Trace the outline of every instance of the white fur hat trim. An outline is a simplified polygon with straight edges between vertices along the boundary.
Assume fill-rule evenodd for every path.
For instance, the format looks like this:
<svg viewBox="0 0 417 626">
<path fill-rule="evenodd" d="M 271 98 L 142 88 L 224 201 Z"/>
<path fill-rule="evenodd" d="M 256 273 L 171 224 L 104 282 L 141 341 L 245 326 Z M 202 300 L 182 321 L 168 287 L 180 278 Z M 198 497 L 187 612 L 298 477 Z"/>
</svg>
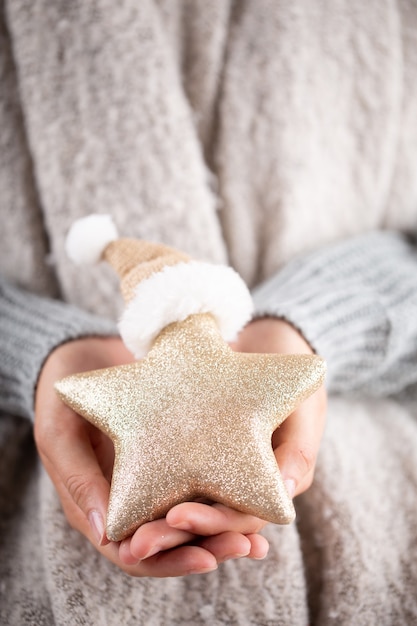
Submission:
<svg viewBox="0 0 417 626">
<path fill-rule="evenodd" d="M 217 321 L 221 333 L 225 341 L 233 341 L 239 332 L 250 319 L 253 311 L 253 304 L 249 290 L 239 275 L 231 267 L 192 261 L 166 267 L 140 283 L 136 288 L 134 298 L 128 304 L 119 322 L 119 329 L 122 339 L 137 359 L 144 357 L 151 347 L 153 342 L 162 329 L 171 323 L 185 320 L 190 314 L 211 313 Z"/>
</svg>

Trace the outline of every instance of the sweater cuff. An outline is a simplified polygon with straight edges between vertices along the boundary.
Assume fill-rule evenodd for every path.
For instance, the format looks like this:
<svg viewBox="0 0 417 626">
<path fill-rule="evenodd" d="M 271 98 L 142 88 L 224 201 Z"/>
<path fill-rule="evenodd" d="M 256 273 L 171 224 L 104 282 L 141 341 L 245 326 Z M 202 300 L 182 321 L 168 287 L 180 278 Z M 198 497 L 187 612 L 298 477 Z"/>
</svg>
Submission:
<svg viewBox="0 0 417 626">
<path fill-rule="evenodd" d="M 356 237 L 293 260 L 280 272 L 254 290 L 255 317 L 273 316 L 285 319 L 298 329 L 316 352 L 326 359 L 328 368 L 327 385 L 332 392 L 364 391 L 379 395 L 395 392 L 416 381 L 415 368 L 408 367 L 411 353 L 417 351 L 417 340 L 412 325 L 404 325 L 415 303 L 417 288 L 416 279 L 417 261 L 415 250 L 403 236 L 397 234 L 376 232 Z"/>
<path fill-rule="evenodd" d="M 100 335 L 109 336 L 118 334 L 116 326 L 113 322 L 88 313 L 60 301 L 43 298 L 20 290 L 0 280 L 0 407 L 2 411 L 15 415 L 33 419 L 34 415 L 34 394 L 38 378 L 44 362 L 52 350 L 64 342 L 85 336 Z"/>
</svg>

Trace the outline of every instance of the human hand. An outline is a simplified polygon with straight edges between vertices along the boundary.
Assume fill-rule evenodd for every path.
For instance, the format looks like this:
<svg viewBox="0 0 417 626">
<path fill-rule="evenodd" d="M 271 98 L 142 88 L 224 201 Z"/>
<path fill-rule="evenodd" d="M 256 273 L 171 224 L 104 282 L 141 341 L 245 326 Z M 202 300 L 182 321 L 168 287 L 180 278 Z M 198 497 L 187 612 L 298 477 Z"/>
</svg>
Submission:
<svg viewBox="0 0 417 626">
<path fill-rule="evenodd" d="M 272 439 L 272 443 L 276 459 L 288 491 L 291 497 L 300 494 L 309 488 L 313 480 L 315 466 L 320 443 L 324 431 L 327 402 L 327 395 L 324 385 L 300 405 L 281 425 L 275 432 Z M 306 353 L 313 354 L 312 348 L 299 332 L 289 323 L 284 320 L 276 318 L 263 318 L 252 321 L 245 327 L 232 347 L 237 351 L 253 353 Z"/>
<path fill-rule="evenodd" d="M 119 558 L 125 566 L 127 572 L 145 576 L 178 576 L 197 573 L 204 573 L 215 570 L 219 564 L 227 560 L 245 557 L 262 560 L 268 552 L 269 543 L 258 533 L 267 523 L 255 517 L 244 514 L 217 503 L 210 505 L 197 502 L 185 502 L 172 508 L 165 518 L 144 524 L 129 538 L 121 542 L 119 549 Z"/>
<path fill-rule="evenodd" d="M 268 549 L 267 541 L 257 533 L 265 524 L 256 518 L 239 513 L 218 505 L 209 506 L 201 503 L 185 503 L 173 508 L 164 519 L 145 524 L 130 538 L 118 544 L 107 541 L 104 530 L 114 456 L 113 444 L 105 435 L 63 403 L 52 388 L 57 379 L 74 373 L 118 365 L 133 361 L 132 357 L 119 338 L 87 338 L 69 342 L 55 349 L 46 360 L 39 379 L 35 399 L 35 439 L 42 461 L 56 488 L 69 523 L 91 541 L 102 554 L 129 574 L 137 576 L 174 576 L 211 571 L 222 561 L 238 557 L 264 558 Z"/>
</svg>

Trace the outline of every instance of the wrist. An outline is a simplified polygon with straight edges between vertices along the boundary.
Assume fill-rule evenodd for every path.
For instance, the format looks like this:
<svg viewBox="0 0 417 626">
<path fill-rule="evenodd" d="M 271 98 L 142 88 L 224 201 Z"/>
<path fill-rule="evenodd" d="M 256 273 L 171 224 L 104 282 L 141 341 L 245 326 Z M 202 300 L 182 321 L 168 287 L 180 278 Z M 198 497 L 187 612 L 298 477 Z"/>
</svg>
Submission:
<svg viewBox="0 0 417 626">
<path fill-rule="evenodd" d="M 314 352 L 312 348 L 298 329 L 284 319 L 272 317 L 263 317 L 251 321 L 241 332 L 233 348 L 242 352 L 279 353 L 300 353 L 313 354 Z"/>
</svg>

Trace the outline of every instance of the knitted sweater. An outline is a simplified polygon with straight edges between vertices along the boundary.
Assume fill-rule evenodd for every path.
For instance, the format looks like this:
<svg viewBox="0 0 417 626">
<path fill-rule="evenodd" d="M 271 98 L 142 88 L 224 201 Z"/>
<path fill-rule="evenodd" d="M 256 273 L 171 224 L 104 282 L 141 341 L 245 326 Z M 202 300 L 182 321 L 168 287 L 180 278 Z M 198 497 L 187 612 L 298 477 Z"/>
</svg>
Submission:
<svg viewBox="0 0 417 626">
<path fill-rule="evenodd" d="M 35 384 L 44 359 L 55 346 L 74 337 L 112 333 L 120 307 L 117 282 L 105 265 L 80 274 L 65 257 L 62 243 L 71 222 L 90 212 L 112 212 L 121 233 L 161 241 L 202 259 L 233 264 L 252 289 L 257 314 L 286 317 L 329 362 L 328 391 L 383 396 L 409 388 L 417 382 L 417 253 L 412 237 L 417 225 L 417 180 L 414 174 L 417 140 L 416 9 L 411 0 L 394 3 L 306 3 L 195 2 L 184 0 L 55 3 L 49 0 L 0 1 L 0 258 L 2 278 L 0 288 L 0 445 L 8 448 L 7 470 L 0 485 L 3 530 L 10 543 L 3 546 L 0 617 L 8 623 L 245 624 L 366 623 L 407 623 L 417 612 L 409 591 L 417 580 L 412 495 L 407 487 L 399 497 L 397 486 L 417 484 L 417 465 L 403 452 L 417 443 L 417 433 L 409 409 L 391 401 L 333 400 L 315 486 L 298 502 L 299 525 L 268 530 L 273 548 L 266 564 L 234 563 L 200 580 L 133 582 L 102 561 L 80 536 L 69 531 L 48 479 L 35 473 L 22 439 L 26 430 L 16 416 L 31 417 Z M 394 513 L 399 537 L 387 546 Z M 24 593 L 27 604 L 16 602 Z"/>
<path fill-rule="evenodd" d="M 374 395 L 386 395 L 398 392 L 417 382 L 417 250 L 404 236 L 375 232 L 323 248 L 311 254 L 298 257 L 254 290 L 255 316 L 277 316 L 288 320 L 300 330 L 317 352 L 325 357 L 328 363 L 327 385 L 330 392 L 362 391 Z M 39 372 L 45 359 L 53 348 L 65 341 L 82 336 L 116 334 L 115 323 L 70 305 L 25 293 L 0 280 L 0 401 L 2 410 L 30 418 L 33 413 L 33 394 Z"/>
</svg>

